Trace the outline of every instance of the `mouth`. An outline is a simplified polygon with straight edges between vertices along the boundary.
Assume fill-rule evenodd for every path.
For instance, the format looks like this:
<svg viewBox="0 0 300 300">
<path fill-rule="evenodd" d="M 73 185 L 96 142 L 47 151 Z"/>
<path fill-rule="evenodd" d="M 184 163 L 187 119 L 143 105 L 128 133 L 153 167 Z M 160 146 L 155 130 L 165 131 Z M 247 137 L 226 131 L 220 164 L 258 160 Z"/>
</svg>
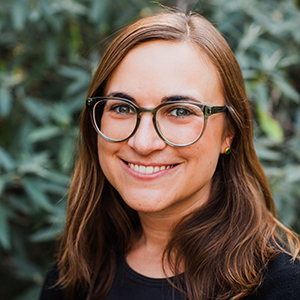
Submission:
<svg viewBox="0 0 300 300">
<path fill-rule="evenodd" d="M 176 164 L 160 166 L 147 166 L 134 164 L 126 162 L 127 165 L 133 170 L 141 174 L 153 174 L 161 171 L 170 169 L 176 166 Z"/>
</svg>

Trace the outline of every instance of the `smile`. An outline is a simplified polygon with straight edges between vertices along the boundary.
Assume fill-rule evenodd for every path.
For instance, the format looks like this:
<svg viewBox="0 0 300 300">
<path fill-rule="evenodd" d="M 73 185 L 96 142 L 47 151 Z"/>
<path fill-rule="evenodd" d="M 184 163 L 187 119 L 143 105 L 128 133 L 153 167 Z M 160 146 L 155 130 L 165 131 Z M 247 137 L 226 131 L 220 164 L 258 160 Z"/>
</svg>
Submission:
<svg viewBox="0 0 300 300">
<path fill-rule="evenodd" d="M 129 163 L 128 162 L 128 166 L 135 171 L 142 174 L 150 174 L 157 173 L 157 172 L 169 169 L 175 166 L 175 165 L 157 166 L 146 166 Z"/>
</svg>

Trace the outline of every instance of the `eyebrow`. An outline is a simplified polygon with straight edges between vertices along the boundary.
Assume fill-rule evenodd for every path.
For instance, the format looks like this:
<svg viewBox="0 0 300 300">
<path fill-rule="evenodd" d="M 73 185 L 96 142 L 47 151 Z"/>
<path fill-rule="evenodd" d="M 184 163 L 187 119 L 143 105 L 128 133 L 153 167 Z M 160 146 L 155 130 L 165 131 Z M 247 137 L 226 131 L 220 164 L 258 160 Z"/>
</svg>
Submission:
<svg viewBox="0 0 300 300">
<path fill-rule="evenodd" d="M 172 96 L 167 96 L 163 97 L 161 102 L 163 103 L 169 101 L 192 101 L 200 103 L 202 103 L 202 102 L 195 98 L 191 96 L 187 95 L 170 95 Z M 108 94 L 107 97 L 114 97 L 126 99 L 131 101 L 135 103 L 137 103 L 137 101 L 131 96 L 123 92 L 112 92 Z"/>
<path fill-rule="evenodd" d="M 113 92 L 109 93 L 106 97 L 113 97 L 126 99 L 131 101 L 135 103 L 136 103 L 136 100 L 131 96 L 125 93 L 121 92 Z"/>
<path fill-rule="evenodd" d="M 164 102 L 171 101 L 190 101 L 190 100 L 192 101 L 202 103 L 199 100 L 191 96 L 187 95 L 173 95 L 164 97 L 163 96 L 162 103 Z"/>
</svg>

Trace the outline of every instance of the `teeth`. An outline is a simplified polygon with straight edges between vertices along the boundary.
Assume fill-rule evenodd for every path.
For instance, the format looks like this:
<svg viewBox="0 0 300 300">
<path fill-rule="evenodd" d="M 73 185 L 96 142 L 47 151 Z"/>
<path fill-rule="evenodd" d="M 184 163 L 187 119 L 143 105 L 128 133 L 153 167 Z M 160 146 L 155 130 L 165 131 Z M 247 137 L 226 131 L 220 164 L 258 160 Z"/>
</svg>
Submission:
<svg viewBox="0 0 300 300">
<path fill-rule="evenodd" d="M 153 173 L 154 168 L 152 167 L 147 167 L 146 169 L 146 173 L 149 174 Z"/>
<path fill-rule="evenodd" d="M 161 169 L 157 166 L 155 167 L 154 168 L 154 172 L 157 172 Z"/>
<path fill-rule="evenodd" d="M 167 169 L 169 169 L 174 166 L 172 165 L 164 166 L 158 167 L 160 166 L 147 166 L 147 167 L 142 165 L 138 165 L 129 163 L 129 167 L 137 172 L 144 174 L 150 174 L 158 172 Z"/>
</svg>

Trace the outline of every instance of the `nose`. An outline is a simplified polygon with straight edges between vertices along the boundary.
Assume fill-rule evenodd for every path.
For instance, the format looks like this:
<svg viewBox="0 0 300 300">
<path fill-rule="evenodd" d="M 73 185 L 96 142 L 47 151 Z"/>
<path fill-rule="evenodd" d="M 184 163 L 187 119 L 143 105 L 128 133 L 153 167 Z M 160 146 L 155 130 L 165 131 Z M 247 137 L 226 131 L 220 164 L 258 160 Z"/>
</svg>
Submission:
<svg viewBox="0 0 300 300">
<path fill-rule="evenodd" d="M 157 133 L 154 126 L 153 121 L 153 115 L 150 113 L 143 113 L 137 130 L 133 136 L 128 140 L 128 145 L 134 149 L 137 153 L 144 156 L 148 155 L 154 151 L 158 150 L 162 150 L 168 145 L 160 137 Z"/>
</svg>

